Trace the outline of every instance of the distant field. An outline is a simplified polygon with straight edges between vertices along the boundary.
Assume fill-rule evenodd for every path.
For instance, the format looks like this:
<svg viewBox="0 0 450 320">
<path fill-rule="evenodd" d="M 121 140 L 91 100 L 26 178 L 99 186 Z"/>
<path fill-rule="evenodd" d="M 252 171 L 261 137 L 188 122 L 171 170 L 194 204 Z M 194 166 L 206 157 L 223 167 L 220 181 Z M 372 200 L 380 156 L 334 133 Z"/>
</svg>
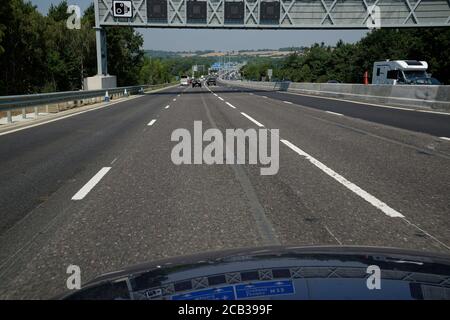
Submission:
<svg viewBox="0 0 450 320">
<path fill-rule="evenodd" d="M 239 51 L 226 52 L 206 50 L 206 51 L 187 52 L 183 52 L 147 50 L 146 54 L 153 57 L 184 57 L 188 58 L 191 57 L 220 57 L 224 56 L 245 57 L 272 57 L 274 58 L 287 56 L 293 52 L 292 50 L 280 49 L 278 50 L 265 49 L 261 50 L 255 50 L 251 51 L 247 50 Z"/>
</svg>

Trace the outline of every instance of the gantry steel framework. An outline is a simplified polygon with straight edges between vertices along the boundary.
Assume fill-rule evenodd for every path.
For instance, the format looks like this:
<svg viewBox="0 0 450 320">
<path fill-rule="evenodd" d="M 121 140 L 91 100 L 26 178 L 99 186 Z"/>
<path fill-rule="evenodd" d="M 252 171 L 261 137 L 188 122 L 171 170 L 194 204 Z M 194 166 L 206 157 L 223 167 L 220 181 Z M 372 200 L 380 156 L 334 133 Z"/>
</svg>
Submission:
<svg viewBox="0 0 450 320">
<path fill-rule="evenodd" d="M 379 27 L 399 28 L 404 27 L 435 27 L 450 26 L 450 0 L 135 0 L 131 1 L 132 7 L 132 18 L 119 18 L 114 16 L 113 0 L 95 0 L 98 5 L 97 17 L 100 26 L 110 26 L 114 25 L 140 27 L 208 28 L 261 29 L 366 29 L 371 27 L 370 23 L 377 21 Z M 207 10 L 202 18 L 189 19 L 188 7 L 194 3 L 203 3 Z M 234 2 L 236 6 L 234 18 L 227 19 L 225 7 Z M 162 14 L 156 19 L 152 19 L 152 6 L 165 7 Z M 243 11 L 240 16 L 238 11 Z"/>
<path fill-rule="evenodd" d="M 362 29 L 385 28 L 426 27 L 450 27 L 450 0 L 136 0 L 126 1 L 104 0 L 94 0 L 97 36 L 97 53 L 98 75 L 107 75 L 106 46 L 106 37 L 103 27 L 108 26 L 113 26 L 155 28 L 198 28 L 221 29 Z M 131 17 L 118 17 L 115 7 L 119 3 L 125 3 L 130 6 L 128 13 Z"/>
</svg>

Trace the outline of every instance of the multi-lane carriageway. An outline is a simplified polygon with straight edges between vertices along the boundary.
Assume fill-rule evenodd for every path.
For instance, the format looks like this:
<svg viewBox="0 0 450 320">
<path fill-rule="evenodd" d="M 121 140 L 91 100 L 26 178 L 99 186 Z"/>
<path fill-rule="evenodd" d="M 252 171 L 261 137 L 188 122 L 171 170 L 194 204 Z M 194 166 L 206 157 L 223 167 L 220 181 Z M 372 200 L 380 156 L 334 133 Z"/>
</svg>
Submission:
<svg viewBox="0 0 450 320">
<path fill-rule="evenodd" d="M 27 128 L 0 133 L 0 298 L 48 298 L 65 291 L 68 265 L 80 265 L 83 283 L 95 276 L 141 262 L 204 251 L 277 244 L 296 245 L 356 245 L 387 246 L 450 253 L 450 116 L 446 114 L 400 109 L 277 92 L 262 92 L 223 86 L 207 88 L 175 87 Z M 256 128 L 280 129 L 280 169 L 277 175 L 261 176 L 258 165 L 173 165 L 170 154 L 175 143 L 170 138 L 174 129 L 181 128 L 192 130 L 195 119 L 203 122 L 203 129 Z"/>
</svg>

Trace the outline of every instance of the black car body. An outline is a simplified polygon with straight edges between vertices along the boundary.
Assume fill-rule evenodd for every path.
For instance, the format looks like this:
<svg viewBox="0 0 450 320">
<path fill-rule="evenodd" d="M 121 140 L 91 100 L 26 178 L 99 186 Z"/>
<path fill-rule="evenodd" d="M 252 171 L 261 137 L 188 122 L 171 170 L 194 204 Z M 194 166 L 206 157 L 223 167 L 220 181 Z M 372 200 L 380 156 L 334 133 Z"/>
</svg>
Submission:
<svg viewBox="0 0 450 320">
<path fill-rule="evenodd" d="M 193 79 L 192 81 L 192 85 L 193 89 L 195 87 L 201 87 L 202 85 L 200 80 L 198 79 Z"/>
<path fill-rule="evenodd" d="M 445 255 L 399 249 L 349 246 L 289 247 L 275 246 L 221 251 L 167 259 L 128 268 L 96 278 L 81 289 L 61 297 L 63 299 L 118 299 L 155 300 L 201 300 L 205 299 L 226 300 L 265 299 L 306 300 L 329 299 L 337 300 L 346 299 L 397 299 L 404 300 L 449 299 L 447 293 L 450 289 L 450 257 Z M 379 288 L 371 287 L 372 273 L 376 268 L 380 272 Z"/>
</svg>

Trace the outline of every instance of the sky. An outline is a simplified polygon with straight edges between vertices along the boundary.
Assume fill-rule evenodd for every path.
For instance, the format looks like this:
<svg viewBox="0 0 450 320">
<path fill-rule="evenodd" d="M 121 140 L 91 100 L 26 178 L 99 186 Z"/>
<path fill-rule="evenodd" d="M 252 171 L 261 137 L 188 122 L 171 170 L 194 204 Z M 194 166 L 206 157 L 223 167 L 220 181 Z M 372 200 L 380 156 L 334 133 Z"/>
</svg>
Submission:
<svg viewBox="0 0 450 320">
<path fill-rule="evenodd" d="M 291 47 L 308 46 L 316 42 L 323 42 L 328 45 L 334 45 L 340 38 L 345 42 L 355 42 L 365 35 L 366 31 L 358 30 L 249 30 L 227 30 L 167 29 L 141 28 L 137 30 L 144 36 L 144 49 L 151 50 L 184 51 L 209 50 L 224 51 L 251 49 L 277 49 L 283 47 Z M 31 0 L 32 3 L 37 6 L 40 12 L 46 14 L 51 4 L 58 4 L 61 0 Z M 89 6 L 92 0 L 68 0 L 68 5 L 79 5 L 82 11 Z"/>
</svg>

